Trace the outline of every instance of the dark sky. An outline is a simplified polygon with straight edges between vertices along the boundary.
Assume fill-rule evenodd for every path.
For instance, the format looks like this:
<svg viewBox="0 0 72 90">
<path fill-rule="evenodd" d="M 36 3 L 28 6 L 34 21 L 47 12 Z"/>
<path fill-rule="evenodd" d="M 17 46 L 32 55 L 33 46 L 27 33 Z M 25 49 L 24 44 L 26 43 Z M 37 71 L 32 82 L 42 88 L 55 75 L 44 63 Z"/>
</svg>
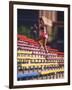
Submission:
<svg viewBox="0 0 72 90">
<path fill-rule="evenodd" d="M 22 9 L 18 9 L 17 12 L 17 21 L 18 19 L 17 23 L 18 21 L 18 26 L 25 25 L 30 25 L 28 26 L 32 25 L 37 22 L 38 14 L 38 10 L 30 10 L 24 9 L 26 10 Z"/>
<path fill-rule="evenodd" d="M 18 21 L 18 26 L 25 25 L 29 26 L 28 25 L 30 26 L 35 24 L 33 23 L 37 23 L 38 15 L 39 10 L 38 12 L 38 10 L 34 10 L 22 9 L 18 9 L 17 12 L 17 21 L 18 19 L 17 23 Z M 64 12 L 62 11 L 57 11 L 57 13 L 58 17 L 57 15 L 58 22 L 60 19 L 60 21 L 64 21 Z"/>
</svg>

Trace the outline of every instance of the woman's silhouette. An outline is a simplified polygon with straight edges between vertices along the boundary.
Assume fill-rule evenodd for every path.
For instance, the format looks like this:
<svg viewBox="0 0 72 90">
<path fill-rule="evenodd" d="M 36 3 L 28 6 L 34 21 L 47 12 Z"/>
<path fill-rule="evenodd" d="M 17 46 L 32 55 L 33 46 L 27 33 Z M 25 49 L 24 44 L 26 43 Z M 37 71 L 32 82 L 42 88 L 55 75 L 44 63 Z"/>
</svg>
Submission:
<svg viewBox="0 0 72 90">
<path fill-rule="evenodd" d="M 44 23 L 43 19 L 41 17 L 39 20 L 39 43 L 42 49 L 45 49 L 46 52 L 48 52 L 46 44 L 47 44 L 48 38 L 48 34 L 46 25 Z"/>
</svg>

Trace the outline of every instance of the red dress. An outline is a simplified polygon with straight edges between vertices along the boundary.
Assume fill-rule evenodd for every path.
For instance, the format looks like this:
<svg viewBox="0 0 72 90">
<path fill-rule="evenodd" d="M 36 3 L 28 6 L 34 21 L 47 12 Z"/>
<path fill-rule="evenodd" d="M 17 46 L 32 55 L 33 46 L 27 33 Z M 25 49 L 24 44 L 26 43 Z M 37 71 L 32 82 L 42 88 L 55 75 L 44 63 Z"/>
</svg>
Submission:
<svg viewBox="0 0 72 90">
<path fill-rule="evenodd" d="M 42 25 L 39 27 L 39 34 L 40 38 L 47 39 L 48 37 L 48 36 L 47 32 L 44 32 L 44 27 L 46 26 Z"/>
<path fill-rule="evenodd" d="M 40 37 L 46 39 L 48 38 L 48 34 L 43 31 L 40 31 Z"/>
</svg>

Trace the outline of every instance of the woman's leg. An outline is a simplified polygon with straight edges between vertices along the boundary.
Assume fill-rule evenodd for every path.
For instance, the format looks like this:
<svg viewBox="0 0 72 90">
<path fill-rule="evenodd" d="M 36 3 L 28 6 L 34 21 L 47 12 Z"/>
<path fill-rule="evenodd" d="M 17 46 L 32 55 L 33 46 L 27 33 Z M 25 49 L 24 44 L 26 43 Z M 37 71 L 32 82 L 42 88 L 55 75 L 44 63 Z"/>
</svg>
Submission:
<svg viewBox="0 0 72 90">
<path fill-rule="evenodd" d="M 44 47 L 46 52 L 48 53 L 48 52 L 47 45 L 46 47 L 47 41 L 49 39 L 45 38 L 44 41 Z"/>
<path fill-rule="evenodd" d="M 44 49 L 43 44 L 43 39 L 40 39 L 39 42 L 41 48 Z"/>
</svg>

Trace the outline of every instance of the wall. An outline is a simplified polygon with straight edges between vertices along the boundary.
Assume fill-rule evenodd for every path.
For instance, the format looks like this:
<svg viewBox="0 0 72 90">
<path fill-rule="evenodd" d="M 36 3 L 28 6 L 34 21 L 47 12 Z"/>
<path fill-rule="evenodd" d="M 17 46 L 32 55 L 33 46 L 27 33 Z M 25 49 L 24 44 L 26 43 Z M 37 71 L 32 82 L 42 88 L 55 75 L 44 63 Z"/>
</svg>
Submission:
<svg viewBox="0 0 72 90">
<path fill-rule="evenodd" d="M 0 0 L 0 89 L 3 90 L 8 90 L 9 89 L 8 87 L 9 73 L 8 75 L 9 71 L 9 2 L 8 1 L 10 0 Z M 68 90 L 66 89 L 71 90 L 72 88 L 72 76 L 71 78 L 71 85 L 69 86 L 62 86 L 58 87 L 60 86 L 52 87 L 44 87 L 40 88 L 42 87 L 38 88 L 29 88 L 24 90 L 41 90 L 39 89 L 45 90 L 43 89 L 48 90 L 48 89 L 53 90 Z M 66 4 L 64 3 L 71 4 L 71 11 L 72 9 L 72 0 L 29 0 L 35 2 L 36 1 L 41 2 L 56 3 L 63 3 Z M 28 0 L 23 0 L 26 1 L 30 1 Z M 72 21 L 72 17 L 71 18 L 71 23 Z M 71 51 L 72 53 L 72 49 L 71 47 Z M 71 28 L 72 30 L 72 25 Z M 72 34 L 71 36 L 72 39 Z M 71 14 L 72 15 L 72 11 Z M 72 31 L 70 32 L 72 33 Z M 72 45 L 72 42 L 71 43 Z M 72 62 L 71 63 L 72 65 Z M 72 71 L 71 72 L 72 74 Z"/>
</svg>

